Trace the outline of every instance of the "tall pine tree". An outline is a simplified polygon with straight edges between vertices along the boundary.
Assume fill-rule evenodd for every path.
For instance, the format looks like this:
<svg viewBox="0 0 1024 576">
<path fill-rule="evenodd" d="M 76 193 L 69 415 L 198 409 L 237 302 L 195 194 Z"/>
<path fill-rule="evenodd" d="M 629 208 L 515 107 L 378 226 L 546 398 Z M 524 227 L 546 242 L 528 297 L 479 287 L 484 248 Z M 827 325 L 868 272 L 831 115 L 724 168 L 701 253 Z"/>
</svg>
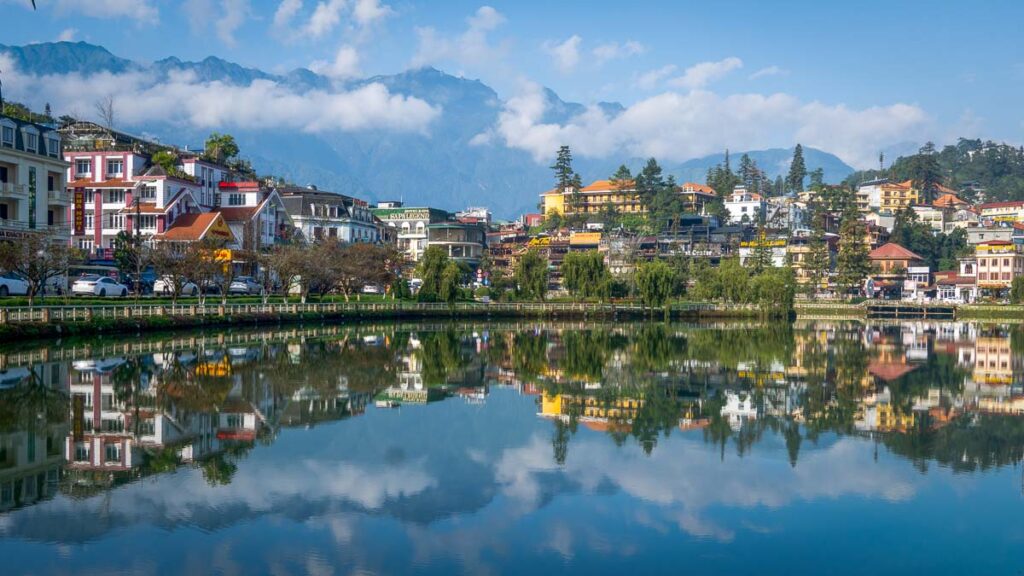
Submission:
<svg viewBox="0 0 1024 576">
<path fill-rule="evenodd" d="M 803 189 L 803 184 L 807 171 L 804 159 L 802 145 L 798 143 L 794 150 L 793 156 L 788 174 L 786 178 L 786 184 L 789 192 L 801 192 Z"/>
<path fill-rule="evenodd" d="M 848 294 L 865 280 L 871 270 L 868 247 L 866 240 L 866 231 L 860 219 L 860 214 L 854 202 L 848 202 L 843 211 L 840 223 L 839 251 L 837 257 L 837 284 L 842 294 Z"/>
</svg>

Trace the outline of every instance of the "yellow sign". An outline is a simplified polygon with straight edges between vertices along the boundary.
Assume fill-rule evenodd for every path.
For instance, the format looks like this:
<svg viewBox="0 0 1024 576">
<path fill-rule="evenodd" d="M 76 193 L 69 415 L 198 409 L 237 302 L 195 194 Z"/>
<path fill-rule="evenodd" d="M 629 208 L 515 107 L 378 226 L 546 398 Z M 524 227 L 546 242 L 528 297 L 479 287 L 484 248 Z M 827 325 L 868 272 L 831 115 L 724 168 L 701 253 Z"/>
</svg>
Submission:
<svg viewBox="0 0 1024 576">
<path fill-rule="evenodd" d="M 229 241 L 235 239 L 229 227 L 223 218 L 216 218 L 207 231 L 206 237 L 209 238 L 221 239 Z"/>
<path fill-rule="evenodd" d="M 600 243 L 601 233 L 597 232 L 591 232 L 587 233 L 573 233 L 570 238 L 570 245 L 596 245 Z"/>
<path fill-rule="evenodd" d="M 214 258 L 216 262 L 232 262 L 232 251 L 229 249 L 216 250 Z"/>
</svg>

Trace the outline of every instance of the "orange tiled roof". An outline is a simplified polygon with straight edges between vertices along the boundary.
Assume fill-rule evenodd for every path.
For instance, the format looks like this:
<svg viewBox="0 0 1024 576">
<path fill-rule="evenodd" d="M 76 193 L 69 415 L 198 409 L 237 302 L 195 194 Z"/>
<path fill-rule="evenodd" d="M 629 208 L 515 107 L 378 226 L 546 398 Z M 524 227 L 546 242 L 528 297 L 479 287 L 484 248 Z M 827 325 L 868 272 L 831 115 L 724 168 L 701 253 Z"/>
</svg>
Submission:
<svg viewBox="0 0 1024 576">
<path fill-rule="evenodd" d="M 226 208 L 220 208 L 216 211 L 224 217 L 224 219 L 230 222 L 243 221 L 252 218 L 258 207 L 228 207 Z"/>
<path fill-rule="evenodd" d="M 1024 207 L 1024 201 L 1006 201 L 1002 202 L 994 202 L 982 204 L 976 207 L 981 210 L 1001 208 L 1020 208 Z"/>
<path fill-rule="evenodd" d="M 898 244 L 890 242 L 883 245 L 870 252 L 869 258 L 873 260 L 923 260 L 922 257 Z"/>
<path fill-rule="evenodd" d="M 905 364 L 878 362 L 880 361 L 872 361 L 868 367 L 868 372 L 881 379 L 887 381 L 891 381 L 896 380 L 917 368 L 917 367 Z"/>
<path fill-rule="evenodd" d="M 137 213 L 149 215 L 155 214 L 157 215 L 166 213 L 167 208 L 158 208 L 155 203 L 140 203 Z M 124 214 L 136 214 L 136 208 L 133 204 L 120 210 L 119 213 Z"/>
<path fill-rule="evenodd" d="M 194 213 L 184 214 L 178 217 L 170 228 L 158 236 L 160 238 L 164 240 L 177 241 L 196 241 L 201 239 L 205 236 L 206 232 L 214 223 L 218 219 L 223 217 L 218 212 L 210 212 L 208 213 Z"/>
<path fill-rule="evenodd" d="M 681 188 L 683 191 L 701 193 L 701 194 L 716 195 L 715 190 L 709 186 L 689 182 L 683 184 Z"/>
<path fill-rule="evenodd" d="M 965 205 L 968 203 L 951 193 L 945 193 L 933 202 L 933 206 L 941 208 L 953 208 L 957 206 Z"/>
<path fill-rule="evenodd" d="M 581 189 L 581 192 L 596 192 L 617 191 L 618 189 L 613 181 L 609 180 L 598 180 Z M 626 181 L 622 184 L 627 189 L 631 189 L 635 186 L 633 181 Z"/>
<path fill-rule="evenodd" d="M 135 183 L 127 180 L 115 178 L 99 182 L 86 179 L 75 180 L 67 184 L 67 188 L 82 188 L 101 189 L 111 188 L 115 189 L 120 188 L 134 188 Z"/>
</svg>

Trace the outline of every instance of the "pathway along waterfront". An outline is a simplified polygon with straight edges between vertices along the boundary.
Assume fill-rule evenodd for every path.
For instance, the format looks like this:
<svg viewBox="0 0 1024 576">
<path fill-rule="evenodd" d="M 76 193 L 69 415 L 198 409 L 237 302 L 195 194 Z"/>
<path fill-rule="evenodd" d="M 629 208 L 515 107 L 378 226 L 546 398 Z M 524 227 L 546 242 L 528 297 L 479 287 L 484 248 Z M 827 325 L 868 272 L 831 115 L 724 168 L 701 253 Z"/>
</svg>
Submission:
<svg viewBox="0 0 1024 576">
<path fill-rule="evenodd" d="M 196 304 L 133 303 L 94 305 L 67 305 L 0 308 L 0 342 L 30 337 L 51 337 L 60 335 L 241 325 L 259 325 L 292 322 L 335 320 L 340 322 L 396 319 L 450 318 L 602 319 L 612 320 L 654 318 L 686 319 L 745 318 L 856 320 L 876 319 L 981 320 L 1024 321 L 1024 306 L 927 304 L 904 302 L 868 301 L 856 304 L 831 301 L 799 301 L 791 311 L 745 304 L 701 303 L 677 303 L 665 308 L 652 308 L 630 303 L 525 302 L 513 303 L 487 303 L 463 302 L 451 304 L 392 301 L 387 302 L 261 303 Z"/>
</svg>

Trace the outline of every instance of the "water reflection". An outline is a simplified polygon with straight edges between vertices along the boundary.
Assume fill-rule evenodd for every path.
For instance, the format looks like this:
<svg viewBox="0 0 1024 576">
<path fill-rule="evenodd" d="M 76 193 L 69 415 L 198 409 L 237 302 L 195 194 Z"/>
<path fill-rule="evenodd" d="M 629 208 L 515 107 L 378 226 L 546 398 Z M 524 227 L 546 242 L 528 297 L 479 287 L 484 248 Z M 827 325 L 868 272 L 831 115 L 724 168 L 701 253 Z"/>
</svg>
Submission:
<svg viewBox="0 0 1024 576">
<path fill-rule="evenodd" d="M 379 543 L 359 553 L 346 548 L 343 565 L 369 564 L 375 572 L 446 571 L 453 552 L 462 570 L 473 572 L 495 563 L 480 548 L 508 559 L 509 550 L 497 544 L 516 524 L 571 492 L 595 499 L 543 522 L 545 549 L 579 569 L 577 548 L 617 555 L 645 548 L 630 530 L 594 531 L 592 514 L 615 525 L 669 531 L 722 543 L 776 529 L 716 512 L 721 506 L 776 509 L 802 502 L 855 497 L 907 503 L 920 495 L 920 474 L 938 466 L 957 475 L 1017 466 L 1024 457 L 1023 332 L 1019 327 L 915 323 L 870 325 L 817 323 L 792 325 L 727 323 L 719 325 L 456 325 L 325 327 L 92 343 L 0 352 L 0 535 L 22 542 L 77 544 L 113 537 L 125 528 L 194 526 L 212 532 L 271 515 L 301 523 L 302 531 L 350 544 L 372 532 L 394 537 L 395 526 L 376 523 L 372 518 L 390 518 L 405 526 L 399 548 L 412 543 L 411 557 L 387 559 Z M 636 500 L 627 519 L 600 499 L 617 493 Z M 26 554 L 25 572 L 49 572 L 49 563 Z"/>
</svg>

